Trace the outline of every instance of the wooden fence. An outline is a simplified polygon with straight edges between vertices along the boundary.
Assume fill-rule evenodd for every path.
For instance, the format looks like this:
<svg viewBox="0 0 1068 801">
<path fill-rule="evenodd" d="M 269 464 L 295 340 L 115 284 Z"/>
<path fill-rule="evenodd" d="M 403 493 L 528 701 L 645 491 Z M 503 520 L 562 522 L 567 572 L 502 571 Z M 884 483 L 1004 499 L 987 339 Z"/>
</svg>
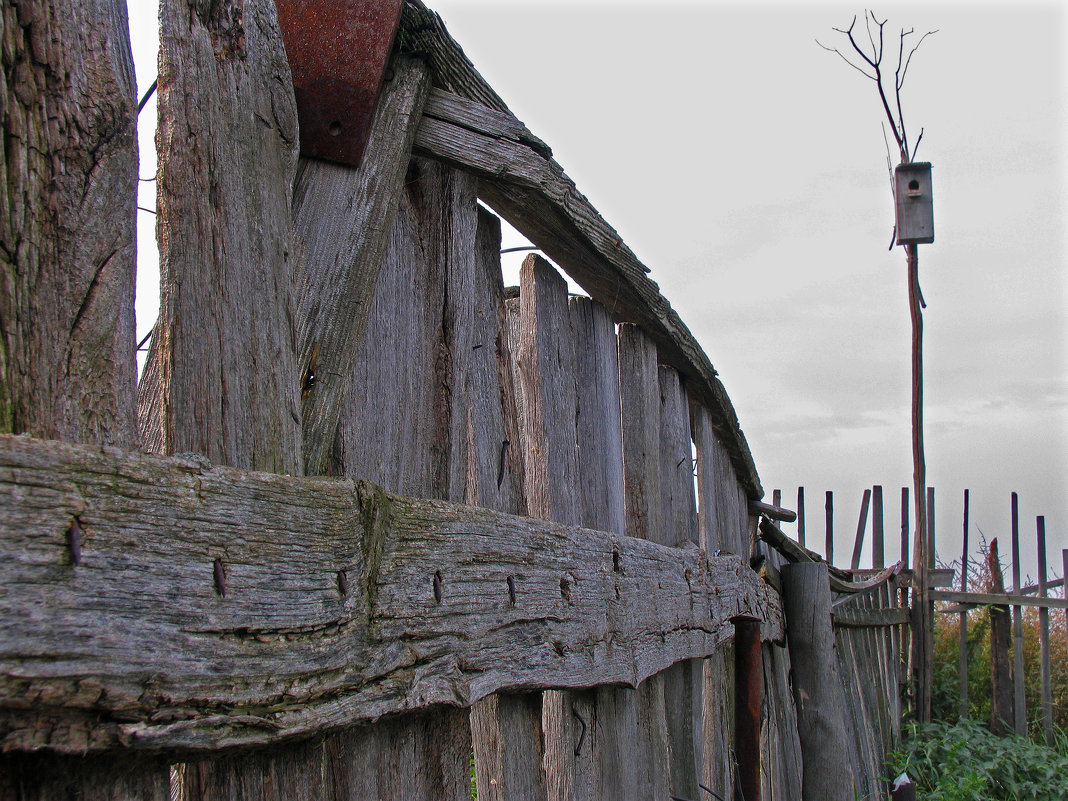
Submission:
<svg viewBox="0 0 1068 801">
<path fill-rule="evenodd" d="M 897 719 L 897 681 L 891 647 L 899 601 L 893 571 L 866 583 L 832 570 L 777 532 L 739 423 L 710 362 L 634 256 L 464 57 L 437 17 L 415 0 L 404 2 L 388 73 L 358 167 L 303 154 L 291 73 L 272 0 L 163 1 L 159 93 L 161 308 L 143 378 L 134 390 L 132 291 L 136 181 L 135 106 L 122 1 L 3 3 L 7 200 L 4 212 L 0 568 L 0 799 L 468 799 L 473 772 L 479 799 L 851 798 L 886 797 L 880 761 Z M 479 200 L 506 218 L 586 289 L 591 298 L 570 298 L 556 268 L 536 254 L 524 261 L 519 290 L 502 286 L 499 221 Z M 805 588 L 829 613 L 782 615 L 792 570 L 825 572 Z M 827 720 L 851 745 L 851 776 L 827 767 L 818 728 Z M 796 691 L 831 670 L 836 701 L 817 709 Z"/>
</svg>

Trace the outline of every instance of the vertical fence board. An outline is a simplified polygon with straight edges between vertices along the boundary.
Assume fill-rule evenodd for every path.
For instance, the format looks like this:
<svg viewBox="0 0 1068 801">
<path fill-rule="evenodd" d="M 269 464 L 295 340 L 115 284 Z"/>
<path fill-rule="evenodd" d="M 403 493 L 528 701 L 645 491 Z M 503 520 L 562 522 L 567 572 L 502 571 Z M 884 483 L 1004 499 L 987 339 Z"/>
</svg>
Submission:
<svg viewBox="0 0 1068 801">
<path fill-rule="evenodd" d="M 885 565 L 884 525 L 883 502 L 883 486 L 875 485 L 872 490 L 872 567 L 881 570 Z"/>
<path fill-rule="evenodd" d="M 833 543 L 833 491 L 827 490 L 825 497 L 825 558 L 828 564 L 834 564 Z"/>
<path fill-rule="evenodd" d="M 699 541 L 697 526 L 692 465 L 692 442 L 688 400 L 678 373 L 673 367 L 661 366 L 658 372 L 660 403 L 659 415 L 660 433 L 661 512 L 666 543 L 678 547 Z M 695 719 L 699 722 L 702 709 L 699 683 L 695 683 L 695 676 L 701 676 L 701 660 L 692 660 L 674 665 L 663 673 L 669 741 L 671 779 L 670 788 L 673 795 L 694 799 L 699 795 L 698 780 L 701 755 L 698 745 L 700 740 L 695 731 Z"/>
<path fill-rule="evenodd" d="M 0 345 L 0 432 L 25 433 L 36 437 L 132 448 L 138 444 L 135 409 L 134 286 L 137 163 L 136 98 L 125 3 L 114 0 L 87 3 L 59 0 L 16 3 L 5 0 L 0 6 L 3 43 L 0 118 L 5 136 L 0 159 L 2 206 L 0 217 L 0 310 L 5 340 Z M 161 800 L 168 798 L 169 770 L 159 759 L 79 758 L 10 753 L 0 756 L 0 798 L 42 801 L 77 798 L 87 801 Z"/>
<path fill-rule="evenodd" d="M 804 491 L 804 487 L 799 485 L 797 493 L 797 536 L 799 544 L 804 547 L 806 543 L 805 516 Z"/>
<path fill-rule="evenodd" d="M 217 463 L 281 473 L 302 474 L 299 389 L 292 296 L 295 252 L 290 193 L 297 164 L 297 125 L 292 83 L 273 3 L 262 0 L 195 6 L 176 0 L 165 0 L 161 7 L 161 52 L 159 82 L 158 183 L 161 278 L 160 312 L 139 393 L 145 446 L 167 453 L 195 451 Z"/>
<path fill-rule="evenodd" d="M 960 693 L 959 714 L 962 719 L 968 717 L 969 699 L 969 682 L 967 658 L 967 632 L 968 610 L 961 610 L 959 621 L 959 651 L 958 656 L 960 683 Z M 965 488 L 964 493 L 962 547 L 961 570 L 961 592 L 967 592 L 968 578 L 969 543 L 969 490 Z"/>
<path fill-rule="evenodd" d="M 1052 709 L 1052 696 L 1049 628 L 1049 607 L 1039 607 L 1040 680 L 1041 718 L 1046 744 L 1054 747 Z M 1036 534 L 1038 561 L 1038 577 L 1039 597 L 1044 598 L 1048 597 L 1048 588 L 1045 524 L 1044 516 L 1037 516 L 1036 521 Z"/>
<path fill-rule="evenodd" d="M 576 411 L 575 364 L 565 281 L 547 261 L 532 253 L 521 266 L 520 331 L 517 363 L 522 397 L 523 444 L 527 505 L 531 516 L 568 524 L 579 524 L 579 503 L 576 488 L 577 466 L 575 416 Z M 545 691 L 542 696 L 542 722 L 545 738 L 544 764 L 547 798 L 564 800 L 586 797 L 593 782 L 590 752 L 575 754 L 582 727 L 577 717 L 575 694 L 564 691 Z"/>
<path fill-rule="evenodd" d="M 392 492 L 420 497 L 465 500 L 468 452 L 466 447 L 467 393 L 455 384 L 455 372 L 469 365 L 471 350 L 460 345 L 473 325 L 473 293 L 455 294 L 449 304 L 449 288 L 470 287 L 474 284 L 477 213 L 473 180 L 464 174 L 430 161 L 412 161 L 376 282 L 363 336 L 352 363 L 353 377 L 330 457 L 329 472 L 371 480 Z M 356 795 L 350 797 L 460 799 L 467 793 L 471 738 L 467 714 L 444 709 L 428 717 L 406 716 L 382 725 L 363 728 L 331 736 L 328 754 L 365 754 L 356 764 L 342 767 Z M 415 751 L 432 769 L 407 764 Z M 429 724 L 438 735 L 426 739 L 424 730 Z"/>
<path fill-rule="evenodd" d="M 1024 681 L 1023 632 L 1022 609 L 1019 605 L 1013 605 L 1012 611 L 1013 665 L 1013 695 L 1014 727 L 1017 734 L 1026 735 L 1027 731 L 1026 716 L 1026 703 Z M 1011 544 L 1013 593 L 1018 592 L 1022 588 L 1019 531 L 1019 517 L 1018 496 L 1016 492 L 1011 493 Z"/>
<path fill-rule="evenodd" d="M 861 507 L 855 539 L 851 562 L 851 569 L 855 570 L 859 568 L 871 498 L 872 493 L 872 489 L 865 489 L 863 494 Z"/>
<path fill-rule="evenodd" d="M 726 654 L 731 645 L 719 648 L 704 661 L 702 677 L 703 764 L 700 779 L 703 784 L 727 799 L 733 792 L 731 750 L 733 739 L 732 708 L 733 688 L 729 686 L 728 664 L 733 665 L 733 654 Z M 724 494 L 718 483 L 722 478 L 722 464 L 726 459 L 722 446 L 717 440 L 709 411 L 699 404 L 692 408 L 693 437 L 697 456 L 698 517 L 701 547 L 711 554 L 726 548 Z"/>
<path fill-rule="evenodd" d="M 1009 659 L 1009 645 L 1011 637 L 1009 612 L 1005 606 L 990 606 L 990 651 L 992 682 L 991 689 L 991 721 L 990 726 L 993 733 L 1001 735 L 1007 734 L 1013 727 L 1013 711 L 1014 701 Z M 989 592 L 996 593 L 1004 593 L 1004 581 L 998 553 L 998 539 L 994 538 L 989 542 L 987 558 L 988 562 Z"/>
<path fill-rule="evenodd" d="M 618 371 L 618 347 L 614 323 L 604 307 L 588 298 L 569 298 L 569 305 L 576 363 L 577 395 L 576 433 L 578 446 L 580 480 L 577 485 L 582 526 L 623 534 L 626 527 Z M 597 785 L 594 789 L 596 798 L 638 799 L 638 763 L 632 757 L 633 744 L 638 736 L 638 692 L 629 688 L 601 687 L 595 691 L 593 740 L 588 744 L 596 758 Z"/>
<path fill-rule="evenodd" d="M 619 375 L 623 452 L 626 522 L 627 534 L 664 544 L 660 499 L 659 388 L 656 346 L 640 328 L 630 323 L 619 326 Z M 663 678 L 658 675 L 648 678 L 639 688 L 639 736 L 635 746 L 634 759 L 639 762 L 639 798 L 666 798 L 669 794 L 670 768 Z"/>
<path fill-rule="evenodd" d="M 0 221 L 0 302 L 4 339 L 0 355 L 0 433 L 27 433 L 35 437 L 135 447 L 134 275 L 137 168 L 136 99 L 125 3 L 120 0 L 98 0 L 92 3 L 49 0 L 16 3 L 7 0 L 1 5 L 3 46 L 0 113 L 5 139 L 0 164 L 3 210 Z"/>
</svg>

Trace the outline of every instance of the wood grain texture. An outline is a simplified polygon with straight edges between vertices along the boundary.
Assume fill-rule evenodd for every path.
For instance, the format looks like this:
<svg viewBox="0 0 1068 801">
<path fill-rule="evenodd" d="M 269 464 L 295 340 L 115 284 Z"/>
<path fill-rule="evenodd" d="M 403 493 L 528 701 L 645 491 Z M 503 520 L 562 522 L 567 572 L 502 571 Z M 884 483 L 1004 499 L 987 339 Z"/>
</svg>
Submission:
<svg viewBox="0 0 1068 801">
<path fill-rule="evenodd" d="M 409 163 L 385 256 L 382 260 L 362 340 L 351 361 L 353 373 L 333 448 L 331 471 L 348 476 L 373 480 L 390 490 L 425 498 L 466 501 L 469 470 L 468 425 L 471 403 L 467 382 L 472 356 L 477 211 L 472 179 L 438 163 L 419 160 Z M 466 716 L 431 717 L 440 737 L 423 745 L 424 757 L 451 776 L 448 780 L 417 786 L 418 772 L 413 773 L 404 795 L 384 784 L 375 798 L 455 799 L 454 788 L 466 788 L 472 740 Z M 372 727 L 360 736 L 361 748 L 377 756 L 350 770 L 357 785 L 371 787 L 398 762 L 403 763 L 405 743 L 421 741 L 424 722 L 401 720 L 392 729 Z M 352 750 L 351 734 L 344 733 L 338 747 Z M 465 752 L 461 759 L 450 758 L 450 748 Z M 414 729 L 404 735 L 405 725 Z"/>
<path fill-rule="evenodd" d="M 5 136 L 0 157 L 0 403 L 0 432 L 27 433 L 38 437 L 133 446 L 138 442 L 135 422 L 134 291 L 137 155 L 135 86 L 125 3 L 119 0 L 5 2 L 0 5 L 3 46 L 0 63 L 0 122 Z"/>
<path fill-rule="evenodd" d="M 656 347 L 638 326 L 629 323 L 618 326 L 618 356 L 626 525 L 628 534 L 654 542 L 665 543 L 660 481 L 660 399 Z M 670 747 L 663 676 L 653 676 L 638 688 L 638 734 L 629 757 L 638 765 L 638 796 L 642 798 L 661 798 L 669 795 L 671 779 Z M 651 607 L 659 602 L 659 598 L 652 596 L 644 601 Z"/>
<path fill-rule="evenodd" d="M 277 23 L 274 3 L 267 0 L 223 0 L 213 3 L 164 0 L 160 12 L 159 128 L 157 134 L 161 295 L 159 316 L 139 394 L 140 424 L 145 446 L 162 453 L 194 452 L 228 465 L 295 474 L 302 473 L 299 374 L 296 352 L 295 310 L 291 293 L 294 275 L 295 249 L 291 211 L 291 187 L 297 164 L 297 123 L 291 76 Z"/>
<path fill-rule="evenodd" d="M 420 118 L 430 81 L 425 66 L 421 60 L 398 58 L 392 64 L 393 79 L 385 84 L 373 121 L 362 164 L 357 168 L 302 158 L 294 190 L 294 215 L 297 243 L 302 255 L 297 282 L 299 302 L 298 331 L 302 391 L 304 458 L 308 475 L 326 473 L 333 438 L 344 409 L 382 261 L 385 256 L 403 190 L 416 124 Z"/>
<path fill-rule="evenodd" d="M 697 526 L 692 461 L 691 429 L 688 400 L 677 371 L 669 366 L 660 366 L 658 370 L 659 392 L 661 507 L 666 541 L 678 547 L 697 543 L 699 536 Z M 671 793 L 677 796 L 692 798 L 699 796 L 698 783 L 702 758 L 699 747 L 703 738 L 701 688 L 702 667 L 698 660 L 674 665 L 663 674 L 671 761 Z"/>
<path fill-rule="evenodd" d="M 716 422 L 731 445 L 731 455 L 754 498 L 762 494 L 753 462 L 733 408 L 711 365 L 688 329 L 646 275 L 648 271 L 552 159 L 550 149 L 519 122 L 492 88 L 483 79 L 445 29 L 439 16 L 415 3 L 406 3 L 397 40 L 401 49 L 428 57 L 442 100 L 434 104 L 433 116 L 426 117 L 415 146 L 424 153 L 474 171 L 486 178 L 480 196 L 566 270 L 591 296 L 605 304 L 617 319 L 643 323 L 663 350 L 667 360 L 696 382 L 697 392 L 716 412 Z"/>
<path fill-rule="evenodd" d="M 3 747 L 43 747 L 81 751 L 115 747 L 198 750 L 275 741 L 437 703 L 466 704 L 499 690 L 590 687 L 610 683 L 634 685 L 678 660 L 705 656 L 729 635 L 725 621 L 742 614 L 768 619 L 781 638 L 781 613 L 753 572 L 737 558 L 707 559 L 698 549 L 670 549 L 643 541 L 452 504 L 393 496 L 361 482 L 246 473 L 189 459 L 125 453 L 5 436 L 0 451 L 4 584 L 21 590 L 2 598 Z M 70 542 L 73 521 L 81 531 L 80 562 L 72 565 Z"/>
<path fill-rule="evenodd" d="M 858 777 L 852 773 L 856 763 L 853 759 L 847 776 L 842 758 L 852 751 L 843 703 L 843 680 L 848 681 L 850 677 L 843 677 L 835 653 L 835 639 L 831 625 L 829 592 L 826 565 L 822 563 L 784 564 L 782 572 L 793 678 L 793 687 L 803 765 L 802 799 L 809 801 L 853 798 L 853 787 L 858 785 Z"/>
</svg>

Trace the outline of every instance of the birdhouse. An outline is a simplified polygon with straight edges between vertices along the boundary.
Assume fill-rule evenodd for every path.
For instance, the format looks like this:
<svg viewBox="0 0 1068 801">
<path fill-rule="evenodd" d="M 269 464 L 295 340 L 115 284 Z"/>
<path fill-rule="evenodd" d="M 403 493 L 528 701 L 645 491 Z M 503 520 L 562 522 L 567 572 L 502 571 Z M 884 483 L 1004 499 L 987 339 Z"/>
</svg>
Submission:
<svg viewBox="0 0 1068 801">
<path fill-rule="evenodd" d="M 925 162 L 901 164 L 895 168 L 895 190 L 897 243 L 901 245 L 930 243 L 934 242 L 933 207 L 931 164 Z"/>
</svg>

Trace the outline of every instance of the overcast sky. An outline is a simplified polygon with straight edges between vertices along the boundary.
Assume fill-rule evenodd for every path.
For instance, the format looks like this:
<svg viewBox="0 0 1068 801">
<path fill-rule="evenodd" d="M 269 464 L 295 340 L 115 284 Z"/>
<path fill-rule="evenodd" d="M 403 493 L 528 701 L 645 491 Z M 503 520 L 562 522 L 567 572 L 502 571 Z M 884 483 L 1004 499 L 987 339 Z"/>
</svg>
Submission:
<svg viewBox="0 0 1068 801">
<path fill-rule="evenodd" d="M 849 44 L 832 27 L 847 27 L 861 6 L 704 2 L 666 3 L 426 0 L 512 111 L 553 148 L 555 158 L 644 263 L 718 369 L 749 441 L 765 490 L 783 489 L 785 506 L 793 506 L 799 484 L 806 487 L 809 544 L 823 551 L 823 491 L 835 491 L 836 563 L 847 564 L 864 487 L 884 485 L 889 556 L 896 552 L 900 487 L 912 485 L 910 430 L 910 335 L 904 250 L 889 250 L 894 215 L 875 85 L 815 44 Z M 971 538 L 998 536 L 1008 554 L 1009 493 L 1019 491 L 1025 570 L 1035 575 L 1035 515 L 1045 515 L 1052 571 L 1061 574 L 1061 549 L 1068 546 L 1068 282 L 1065 269 L 1068 186 L 1065 35 L 1068 20 L 1063 3 L 882 5 L 891 52 L 901 27 L 939 31 L 925 41 L 911 64 L 902 99 L 911 139 L 925 129 L 917 159 L 933 163 L 936 242 L 920 248 L 920 277 L 925 300 L 925 380 L 928 483 L 935 487 L 940 560 L 960 558 L 962 491 L 971 489 Z M 135 2 L 130 17 L 141 91 L 155 76 L 154 15 Z M 141 265 L 138 331 L 152 327 L 155 263 L 146 257 Z M 150 176 L 152 106 L 142 118 L 142 176 Z M 142 242 L 152 242 L 152 217 L 142 213 Z"/>
</svg>

